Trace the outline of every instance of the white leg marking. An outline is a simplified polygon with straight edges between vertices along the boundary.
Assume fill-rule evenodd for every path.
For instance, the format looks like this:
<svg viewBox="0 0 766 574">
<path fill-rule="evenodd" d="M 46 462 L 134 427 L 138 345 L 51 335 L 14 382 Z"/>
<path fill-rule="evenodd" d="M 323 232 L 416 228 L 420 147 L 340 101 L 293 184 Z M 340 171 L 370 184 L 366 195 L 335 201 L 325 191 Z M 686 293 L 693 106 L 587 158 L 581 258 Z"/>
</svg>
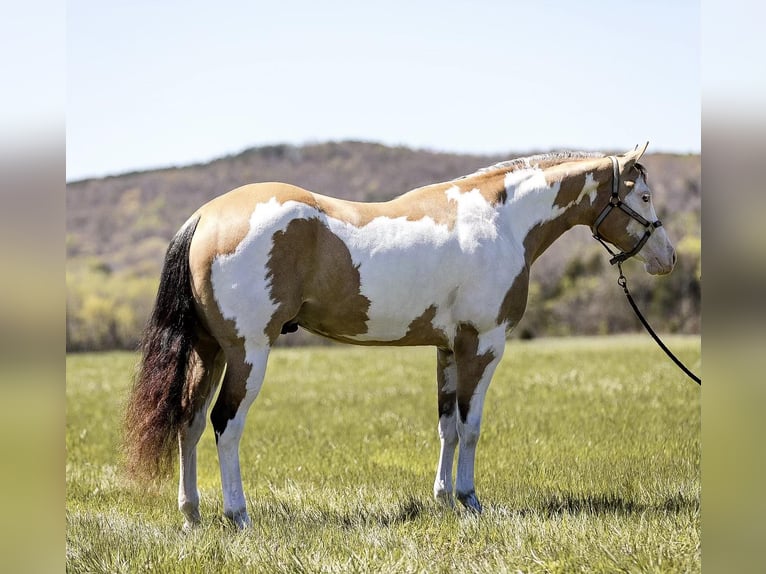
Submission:
<svg viewBox="0 0 766 574">
<path fill-rule="evenodd" d="M 209 395 L 203 407 L 195 415 L 185 435 L 179 437 L 179 464 L 180 468 L 178 498 L 178 507 L 185 517 L 184 529 L 188 529 L 200 522 L 199 503 L 200 498 L 197 483 L 197 445 L 206 425 L 206 418 L 209 407 L 215 393 L 220 377 L 220 371 L 215 371 L 213 375 L 218 377 L 213 380 Z"/>
<path fill-rule="evenodd" d="M 200 522 L 199 503 L 199 493 L 197 487 L 196 444 L 205 427 L 206 410 L 200 410 L 194 417 L 193 421 L 188 430 L 185 437 L 179 437 L 180 467 L 178 498 L 178 507 L 185 517 L 185 524 L 183 528 L 187 529 Z"/>
<path fill-rule="evenodd" d="M 436 499 L 451 505 L 453 504 L 453 489 L 452 472 L 455 452 L 458 445 L 457 414 L 457 408 L 455 407 L 450 415 L 440 417 L 438 425 L 438 431 L 441 445 L 439 459 L 434 486 L 434 495 Z"/>
<path fill-rule="evenodd" d="M 453 502 L 453 490 L 452 471 L 455 452 L 458 444 L 456 399 L 454 394 L 456 390 L 457 376 L 454 354 L 439 350 L 439 368 L 442 369 L 443 379 L 438 382 L 442 385 L 439 389 L 440 401 L 450 399 L 443 399 L 441 394 L 451 394 L 452 409 L 446 414 L 439 415 L 438 432 L 440 439 L 440 452 L 434 485 L 434 494 L 435 498 L 451 506 Z M 442 406 L 440 402 L 440 411 Z"/>
<path fill-rule="evenodd" d="M 247 512 L 241 477 L 239 457 L 239 445 L 248 410 L 258 394 L 262 385 L 269 353 L 269 347 L 257 349 L 251 348 L 247 352 L 248 362 L 252 361 L 252 367 L 246 383 L 246 394 L 239 406 L 234 417 L 228 421 L 224 430 L 217 438 L 217 447 L 219 459 L 224 505 L 224 513 L 237 527 L 242 528 L 250 526 L 250 519 Z"/>
</svg>

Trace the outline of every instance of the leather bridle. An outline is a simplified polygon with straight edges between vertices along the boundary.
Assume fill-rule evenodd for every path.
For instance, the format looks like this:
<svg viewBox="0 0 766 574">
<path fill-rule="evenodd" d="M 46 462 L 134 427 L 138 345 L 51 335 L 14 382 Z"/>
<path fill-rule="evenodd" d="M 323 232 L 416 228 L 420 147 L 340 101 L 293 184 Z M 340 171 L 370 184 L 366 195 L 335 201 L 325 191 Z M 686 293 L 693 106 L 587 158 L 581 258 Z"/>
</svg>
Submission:
<svg viewBox="0 0 766 574">
<path fill-rule="evenodd" d="M 593 233 L 593 237 L 603 245 L 612 257 L 610 260 L 611 265 L 620 263 L 637 254 L 649 239 L 655 229 L 663 225 L 659 219 L 653 222 L 650 222 L 622 201 L 619 197 L 620 177 L 618 162 L 616 156 L 608 156 L 612 164 L 613 172 L 613 176 L 611 196 L 609 202 L 600 213 L 591 228 Z M 617 254 L 607 245 L 606 240 L 599 232 L 599 228 L 613 209 L 619 209 L 628 215 L 644 227 L 644 234 L 630 251 L 623 251 Z"/>
<path fill-rule="evenodd" d="M 668 357 L 695 382 L 701 386 L 701 379 L 687 368 L 662 341 L 650 325 L 639 309 L 629 291 L 626 278 L 622 269 L 622 262 L 638 253 L 647 241 L 655 229 L 663 225 L 660 220 L 650 222 L 620 200 L 618 193 L 620 180 L 618 161 L 615 156 L 608 156 L 612 163 L 613 173 L 612 189 L 609 204 L 602 210 L 591 228 L 593 232 L 593 237 L 599 241 L 612 256 L 610 264 L 617 264 L 619 275 L 617 283 L 621 286 L 631 307 L 642 324 Z M 599 227 L 613 209 L 619 209 L 641 224 L 645 230 L 643 235 L 630 251 L 624 251 L 617 254 L 608 246 L 605 239 L 599 234 Z"/>
</svg>

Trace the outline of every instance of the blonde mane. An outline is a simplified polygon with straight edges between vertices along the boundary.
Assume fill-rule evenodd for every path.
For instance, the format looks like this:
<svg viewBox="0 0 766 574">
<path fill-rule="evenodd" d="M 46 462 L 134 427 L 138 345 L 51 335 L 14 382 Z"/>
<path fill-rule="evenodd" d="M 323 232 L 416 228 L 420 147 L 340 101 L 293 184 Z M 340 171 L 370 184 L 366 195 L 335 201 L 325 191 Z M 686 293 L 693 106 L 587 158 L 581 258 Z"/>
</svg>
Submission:
<svg viewBox="0 0 766 574">
<path fill-rule="evenodd" d="M 570 151 L 565 151 L 561 152 L 552 152 L 517 158 L 500 162 L 490 166 L 481 168 L 475 172 L 458 178 L 458 180 L 495 171 L 502 170 L 511 172 L 520 169 L 536 166 L 542 168 L 547 167 L 568 161 L 573 161 L 606 157 L 604 153 L 596 152 Z"/>
</svg>

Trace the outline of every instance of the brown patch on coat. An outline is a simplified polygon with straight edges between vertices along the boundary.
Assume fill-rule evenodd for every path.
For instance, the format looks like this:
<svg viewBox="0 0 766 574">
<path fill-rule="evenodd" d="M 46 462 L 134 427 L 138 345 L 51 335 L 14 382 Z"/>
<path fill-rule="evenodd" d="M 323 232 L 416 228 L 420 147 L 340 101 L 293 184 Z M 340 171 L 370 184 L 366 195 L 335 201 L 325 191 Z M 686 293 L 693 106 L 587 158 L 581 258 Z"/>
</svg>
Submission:
<svg viewBox="0 0 766 574">
<path fill-rule="evenodd" d="M 498 171 L 490 171 L 486 172 L 480 172 L 474 175 L 455 182 L 463 193 L 469 192 L 476 188 L 490 205 L 494 206 L 500 204 L 504 204 L 507 200 L 507 192 L 505 186 L 505 173 Z"/>
<path fill-rule="evenodd" d="M 579 171 L 574 173 L 564 173 L 559 180 L 560 184 L 560 188 L 554 201 L 554 206 L 560 208 L 566 208 L 575 203 L 585 187 L 586 179 L 586 171 Z M 550 176 L 557 178 L 558 174 L 550 172 L 558 172 L 558 169 L 553 168 L 546 172 L 546 180 L 550 186 L 556 181 L 551 179 Z"/>
<path fill-rule="evenodd" d="M 436 311 L 436 306 L 430 306 L 419 316 L 413 319 L 409 324 L 406 334 L 399 339 L 391 340 L 361 340 L 345 335 L 320 330 L 314 326 L 299 321 L 300 326 L 311 332 L 339 342 L 363 346 L 445 346 L 449 343 L 446 334 L 432 325 L 432 321 Z"/>
<path fill-rule="evenodd" d="M 291 200 L 301 202 L 314 207 L 319 211 L 319 206 L 310 192 L 291 185 L 278 183 L 265 183 L 242 186 L 210 201 L 198 210 L 201 217 L 191 247 L 189 260 L 192 276 L 193 292 L 198 313 L 205 327 L 222 345 L 232 347 L 240 346 L 245 342 L 239 335 L 234 322 L 223 317 L 216 300 L 211 281 L 211 273 L 212 265 L 216 258 L 234 253 L 250 231 L 250 218 L 259 204 L 264 204 L 275 198 L 280 204 Z M 259 240 L 272 240 L 270 236 Z"/>
<path fill-rule="evenodd" d="M 271 299 L 279 304 L 265 331 L 272 344 L 279 335 L 283 325 L 290 322 L 298 324 L 313 332 L 332 336 L 349 337 L 366 333 L 370 300 L 361 294 L 361 281 L 359 272 L 345 243 L 319 220 L 315 219 L 297 219 L 290 222 L 284 231 L 275 232 L 272 241 L 272 248 L 267 265 Z"/>
<path fill-rule="evenodd" d="M 454 412 L 456 403 L 456 389 L 449 391 L 444 390 L 448 382 L 448 376 L 447 371 L 455 368 L 455 360 L 453 351 L 443 348 L 437 348 L 437 400 L 439 417 L 448 417 Z"/>
<path fill-rule="evenodd" d="M 437 224 L 453 228 L 457 215 L 456 204 L 448 200 L 445 192 L 454 185 L 450 182 L 430 185 L 413 190 L 387 202 L 369 203 L 347 201 L 317 194 L 311 194 L 320 210 L 329 216 L 352 224 L 357 227 L 363 227 L 378 217 L 385 217 L 391 219 L 403 218 L 409 221 L 417 221 L 428 217 Z"/>
<path fill-rule="evenodd" d="M 186 412 L 197 413 L 203 408 L 209 396 L 217 387 L 223 373 L 225 365 L 224 356 L 217 342 L 206 332 L 199 330 L 197 343 L 195 345 L 192 360 L 189 366 L 189 370 L 182 400 L 183 407 Z"/>
<path fill-rule="evenodd" d="M 495 357 L 493 350 L 489 349 L 482 354 L 478 355 L 479 334 L 476 328 L 470 323 L 458 323 L 453 348 L 455 355 L 457 370 L 457 403 L 461 419 L 465 423 L 470 407 L 471 400 L 480 381 L 487 367 Z"/>
<path fill-rule="evenodd" d="M 597 188 L 611 179 L 611 162 L 606 158 L 593 159 L 562 163 L 548 167 L 545 171 L 546 183 L 551 186 L 557 183 L 562 184 L 553 205 L 559 208 L 565 208 L 577 201 L 584 188 L 588 174 L 592 175 Z"/>
<path fill-rule="evenodd" d="M 433 326 L 433 320 L 438 310 L 436 305 L 430 305 L 422 314 L 411 321 L 408 327 L 407 333 L 399 340 L 388 343 L 389 345 L 402 346 L 432 345 L 443 346 L 447 345 L 447 339 L 446 335 L 442 330 L 438 329 Z"/>
<path fill-rule="evenodd" d="M 438 310 L 437 305 L 430 305 L 422 314 L 411 321 L 405 336 L 397 340 L 374 342 L 372 343 L 389 346 L 429 346 L 446 347 L 448 343 L 447 333 L 433 326 L 433 320 Z"/>
<path fill-rule="evenodd" d="M 555 219 L 537 224 L 531 228 L 524 239 L 525 259 L 527 266 L 531 266 L 542 253 L 559 237 L 572 226 L 564 216 L 560 216 Z"/>
<path fill-rule="evenodd" d="M 583 190 L 588 174 L 591 174 L 596 185 L 596 198 L 593 203 L 588 199 L 562 213 L 559 217 L 537 224 L 529 231 L 524 239 L 525 257 L 528 266 L 532 264 L 551 244 L 567 230 L 578 224 L 591 225 L 599 213 L 608 202 L 611 188 L 612 170 L 611 163 L 607 157 L 553 165 L 545 171 L 546 180 L 550 186 L 559 181 L 561 186 L 554 203 L 555 207 L 566 208 L 578 199 Z"/>
<path fill-rule="evenodd" d="M 529 270 L 526 266 L 515 278 L 511 286 L 506 293 L 501 304 L 497 317 L 496 322 L 499 325 L 506 321 L 508 328 L 514 327 L 522 318 L 526 308 L 528 295 L 529 275 Z"/>
<path fill-rule="evenodd" d="M 225 429 L 228 423 L 235 415 L 246 395 L 247 390 L 246 385 L 253 366 L 246 362 L 246 355 L 244 345 L 230 348 L 224 349 L 226 360 L 226 370 L 221 387 L 210 417 L 215 433 L 216 442 Z"/>
</svg>

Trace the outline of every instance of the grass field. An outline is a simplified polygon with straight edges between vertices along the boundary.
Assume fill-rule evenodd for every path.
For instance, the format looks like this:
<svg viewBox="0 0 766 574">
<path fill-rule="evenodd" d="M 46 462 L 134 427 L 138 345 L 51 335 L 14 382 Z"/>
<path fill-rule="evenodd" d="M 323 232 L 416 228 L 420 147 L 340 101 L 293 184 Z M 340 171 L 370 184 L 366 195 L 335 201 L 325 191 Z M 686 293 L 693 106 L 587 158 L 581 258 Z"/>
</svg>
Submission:
<svg viewBox="0 0 766 574">
<path fill-rule="evenodd" d="M 278 349 L 272 354 L 263 391 L 252 408 L 241 446 L 243 480 L 254 528 L 240 533 L 224 522 L 215 445 L 209 425 L 199 445 L 202 526 L 188 533 L 181 530 L 183 520 L 176 508 L 176 476 L 150 488 L 126 482 L 119 467 L 119 421 L 136 356 L 128 353 L 70 355 L 67 359 L 66 494 L 67 571 L 74 572 L 657 572 L 700 572 L 700 389 L 684 377 L 645 336 L 511 342 L 489 390 L 477 460 L 477 491 L 485 509 L 480 517 L 440 506 L 430 498 L 437 459 L 435 356 L 434 349 L 334 348 Z M 668 343 L 693 369 L 699 371 L 700 339 L 669 336 Z"/>
</svg>

